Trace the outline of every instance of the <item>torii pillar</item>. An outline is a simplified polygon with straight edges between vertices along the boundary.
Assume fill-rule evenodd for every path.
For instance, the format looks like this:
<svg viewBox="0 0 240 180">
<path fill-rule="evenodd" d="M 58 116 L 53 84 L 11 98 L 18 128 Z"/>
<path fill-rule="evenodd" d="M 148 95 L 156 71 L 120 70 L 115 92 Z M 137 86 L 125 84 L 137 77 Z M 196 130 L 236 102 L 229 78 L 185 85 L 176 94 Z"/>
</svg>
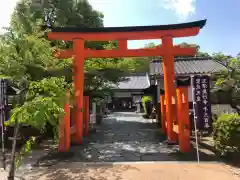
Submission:
<svg viewBox="0 0 240 180">
<path fill-rule="evenodd" d="M 84 115 L 83 117 L 84 105 L 84 94 L 83 96 L 84 90 L 84 60 L 85 58 L 83 53 L 85 40 L 81 39 L 74 39 L 73 42 L 73 52 L 75 55 L 73 61 L 73 65 L 74 70 L 73 71 L 74 75 L 73 82 L 74 80 L 75 90 L 75 117 L 76 139 L 76 143 L 81 144 L 82 144 L 83 132 L 83 121 Z"/>
<path fill-rule="evenodd" d="M 167 129 L 168 141 L 173 141 L 175 140 L 173 128 L 173 122 L 172 115 L 175 113 L 172 104 L 172 99 L 176 97 L 174 97 L 175 89 L 176 89 L 174 83 L 174 63 L 173 44 L 173 38 L 170 36 L 166 36 L 162 38 L 162 45 L 165 52 L 165 53 L 163 56 L 163 61 L 164 81 L 164 87 L 166 94 L 165 92 L 166 106 L 166 111 Z"/>
</svg>

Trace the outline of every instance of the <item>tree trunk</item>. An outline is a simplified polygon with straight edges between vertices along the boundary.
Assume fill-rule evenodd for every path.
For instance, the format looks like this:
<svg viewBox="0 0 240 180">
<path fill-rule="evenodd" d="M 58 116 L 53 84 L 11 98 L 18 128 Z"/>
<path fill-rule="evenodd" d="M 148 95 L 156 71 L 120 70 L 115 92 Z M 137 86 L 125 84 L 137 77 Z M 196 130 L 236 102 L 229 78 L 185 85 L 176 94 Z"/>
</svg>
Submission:
<svg viewBox="0 0 240 180">
<path fill-rule="evenodd" d="M 16 150 L 16 145 L 18 133 L 19 127 L 18 119 L 17 121 L 16 119 L 14 129 L 14 134 L 12 148 L 11 161 L 10 168 L 8 176 L 8 180 L 14 180 L 15 175 L 15 171 L 16 167 L 15 166 Z"/>
<path fill-rule="evenodd" d="M 3 114 L 5 112 L 2 112 L 1 115 L 1 139 L 2 153 L 2 157 L 1 155 L 2 159 L 2 167 L 5 171 L 6 167 L 6 163 L 5 150 L 5 137 L 4 132 L 5 134 L 4 130 L 5 131 L 4 121 Z"/>
</svg>

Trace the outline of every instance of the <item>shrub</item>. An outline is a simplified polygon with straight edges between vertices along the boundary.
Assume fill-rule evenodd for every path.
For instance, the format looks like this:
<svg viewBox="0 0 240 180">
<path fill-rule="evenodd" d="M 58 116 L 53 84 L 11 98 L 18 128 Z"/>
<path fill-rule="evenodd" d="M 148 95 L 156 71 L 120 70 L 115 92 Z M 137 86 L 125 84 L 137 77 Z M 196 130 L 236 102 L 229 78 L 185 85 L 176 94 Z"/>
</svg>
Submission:
<svg viewBox="0 0 240 180">
<path fill-rule="evenodd" d="M 222 114 L 213 124 L 213 136 L 216 149 L 222 154 L 220 155 L 225 155 L 228 153 L 236 153 L 240 152 L 240 115 L 236 114 Z"/>
<path fill-rule="evenodd" d="M 142 99 L 142 104 L 144 109 L 144 113 L 147 115 L 149 115 L 148 109 L 150 108 L 146 106 L 148 105 L 148 103 L 152 102 L 152 97 L 148 96 L 143 96 Z"/>
</svg>

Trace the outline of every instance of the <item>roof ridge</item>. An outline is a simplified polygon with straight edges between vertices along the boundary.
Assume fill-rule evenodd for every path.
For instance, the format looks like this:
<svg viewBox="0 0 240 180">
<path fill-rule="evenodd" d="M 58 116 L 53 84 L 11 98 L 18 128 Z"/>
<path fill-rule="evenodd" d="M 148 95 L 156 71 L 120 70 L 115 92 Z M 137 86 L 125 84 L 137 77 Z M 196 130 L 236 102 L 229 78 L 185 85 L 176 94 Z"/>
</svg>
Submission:
<svg viewBox="0 0 240 180">
<path fill-rule="evenodd" d="M 131 73 L 126 73 L 125 77 L 139 76 L 146 76 L 146 72 L 129 72 Z"/>
<path fill-rule="evenodd" d="M 190 56 L 188 57 L 176 57 L 174 58 L 175 62 L 178 61 L 191 61 L 206 60 L 213 60 L 213 58 L 211 57 L 194 57 Z M 162 62 L 164 60 L 161 58 L 157 58 L 159 59 L 154 59 L 153 58 L 152 63 L 154 63 Z"/>
<path fill-rule="evenodd" d="M 219 63 L 218 63 L 211 58 L 205 57 L 190 57 L 188 58 L 175 58 L 177 59 L 174 64 L 175 64 L 175 74 L 200 74 L 211 73 L 219 71 L 223 68 L 225 68 Z M 150 65 L 150 73 L 151 75 L 156 74 L 163 74 L 163 62 L 158 59 L 155 59 Z"/>
</svg>

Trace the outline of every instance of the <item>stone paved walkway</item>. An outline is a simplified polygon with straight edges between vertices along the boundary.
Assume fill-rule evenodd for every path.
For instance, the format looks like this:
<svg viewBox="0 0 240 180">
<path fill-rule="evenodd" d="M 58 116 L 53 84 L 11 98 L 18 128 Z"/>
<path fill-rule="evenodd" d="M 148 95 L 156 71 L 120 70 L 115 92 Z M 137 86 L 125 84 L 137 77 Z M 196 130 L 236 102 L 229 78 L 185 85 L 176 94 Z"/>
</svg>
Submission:
<svg viewBox="0 0 240 180">
<path fill-rule="evenodd" d="M 90 138 L 90 142 L 85 148 L 77 147 L 78 146 L 71 148 L 74 153 L 74 161 L 86 161 L 97 162 L 101 161 L 108 162 L 135 161 L 168 161 L 175 160 L 169 156 L 169 153 L 177 151 L 177 146 L 168 146 L 165 142 L 165 137 L 159 133 L 161 132 L 157 127 L 156 123 L 152 123 L 152 120 L 145 120 L 142 116 L 132 112 L 125 113 L 117 112 L 110 115 L 105 119 L 103 120 L 101 125 L 96 134 L 92 135 Z"/>
<path fill-rule="evenodd" d="M 218 163 L 202 163 L 199 165 L 195 162 L 179 162 L 182 161 L 196 161 L 195 152 L 189 153 L 185 156 L 181 155 L 176 155 L 179 147 L 166 144 L 165 138 L 160 132 L 156 124 L 150 120 L 146 120 L 136 113 L 125 113 L 117 112 L 108 116 L 98 128 L 97 133 L 93 134 L 89 137 L 89 142 L 81 146 L 73 146 L 70 153 L 57 155 L 48 156 L 40 162 L 41 167 L 36 167 L 29 171 L 22 174 L 27 180 L 70 180 L 75 179 L 98 180 L 139 180 L 144 179 L 155 180 L 193 180 L 209 180 L 213 177 L 219 180 L 236 180 L 235 176 L 226 167 L 226 165 Z M 156 161 L 152 163 L 144 163 L 144 161 Z M 204 160 L 204 156 L 201 154 L 201 160 Z M 134 164 L 137 160 L 140 164 Z M 123 164 L 118 164 L 122 162 L 128 162 Z M 201 176 L 196 174 L 201 173 Z"/>
<path fill-rule="evenodd" d="M 107 118 L 103 119 L 102 124 L 98 128 L 96 133 L 90 135 L 88 143 L 86 142 L 81 146 L 72 146 L 70 152 L 65 154 L 51 154 L 40 161 L 40 165 L 52 165 L 58 163 L 59 161 L 63 162 L 124 162 L 147 161 L 196 161 L 196 151 L 194 150 L 186 155 L 178 154 L 178 145 L 169 145 L 167 144 L 165 135 L 161 134 L 157 124 L 152 122 L 152 120 L 146 120 L 140 115 L 133 112 L 116 112 L 109 115 Z M 201 153 L 201 159 L 205 161 L 214 160 L 213 156 L 206 155 L 206 153 Z"/>
</svg>

